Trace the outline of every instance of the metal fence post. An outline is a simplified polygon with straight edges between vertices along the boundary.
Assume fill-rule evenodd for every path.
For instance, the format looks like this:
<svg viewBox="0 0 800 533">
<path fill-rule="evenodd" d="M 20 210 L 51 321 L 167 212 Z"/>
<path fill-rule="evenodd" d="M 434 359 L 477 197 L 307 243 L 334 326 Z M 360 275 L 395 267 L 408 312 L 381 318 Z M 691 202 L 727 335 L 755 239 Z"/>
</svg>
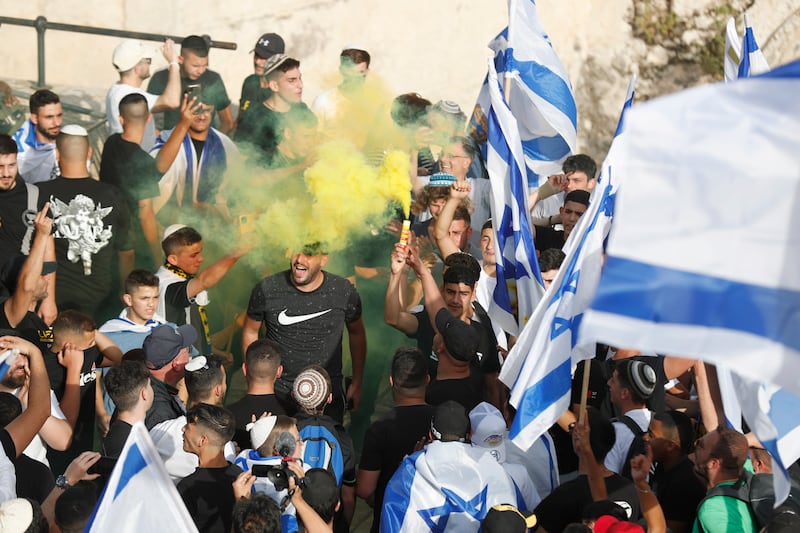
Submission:
<svg viewBox="0 0 800 533">
<path fill-rule="evenodd" d="M 35 26 L 37 34 L 37 51 L 38 75 L 37 88 L 45 88 L 45 33 L 47 26 L 47 18 L 40 16 L 35 19 Z"/>
</svg>

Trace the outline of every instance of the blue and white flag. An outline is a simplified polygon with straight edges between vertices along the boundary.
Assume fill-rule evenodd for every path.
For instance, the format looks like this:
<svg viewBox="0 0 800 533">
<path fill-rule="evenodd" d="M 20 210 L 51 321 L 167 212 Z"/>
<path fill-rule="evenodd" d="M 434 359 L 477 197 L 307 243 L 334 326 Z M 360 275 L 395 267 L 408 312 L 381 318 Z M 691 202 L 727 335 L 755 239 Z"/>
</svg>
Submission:
<svg viewBox="0 0 800 533">
<path fill-rule="evenodd" d="M 524 503 L 509 476 L 495 458 L 487 452 L 475 458 L 469 444 L 434 441 L 422 451 L 406 457 L 388 483 L 385 493 L 380 523 L 380 533 L 411 533 L 443 532 L 464 533 L 479 532 L 481 522 L 491 507 L 500 503 L 512 504 L 524 509 Z"/>
<path fill-rule="evenodd" d="M 593 340 L 578 342 L 577 332 L 585 310 L 594 297 L 600 277 L 604 242 L 609 232 L 614 214 L 614 206 L 621 175 L 616 166 L 617 153 L 627 136 L 622 127 L 624 113 L 632 105 L 635 82 L 635 76 L 630 83 L 617 132 L 591 196 L 589 206 L 570 235 L 564 247 L 566 257 L 552 283 L 507 358 L 501 370 L 500 378 L 511 390 L 511 402 L 517 410 L 510 432 L 513 442 L 522 449 L 528 449 L 537 437 L 546 431 L 569 408 L 572 368 L 577 362 L 594 356 L 595 348 Z"/>
<path fill-rule="evenodd" d="M 522 142 L 529 187 L 537 187 L 550 175 L 561 172 L 562 161 L 576 149 L 577 127 L 577 109 L 573 92 L 568 76 L 539 20 L 534 0 L 509 0 L 509 25 L 488 46 L 495 52 L 494 65 L 502 85 L 508 88 L 504 96 L 518 124 L 518 134 Z M 477 134 L 476 138 L 485 138 L 487 131 L 486 122 L 489 112 L 490 100 L 487 76 L 476 104 L 470 126 Z"/>
<path fill-rule="evenodd" d="M 800 397 L 778 387 L 755 382 L 733 373 L 735 388 L 739 395 L 743 413 L 748 425 L 772 457 L 773 481 L 775 489 L 775 500 L 777 505 L 784 501 L 790 492 L 790 477 L 786 469 L 800 458 L 800 423 L 797 416 L 800 411 Z"/>
<path fill-rule="evenodd" d="M 492 216 L 495 233 L 496 275 L 497 281 L 491 303 L 487 311 L 494 322 L 505 330 L 515 335 L 522 329 L 540 300 L 544 290 L 529 217 L 528 194 L 524 171 L 525 165 L 517 125 L 511 111 L 504 101 L 500 89 L 498 78 L 491 60 L 489 60 L 489 88 L 491 100 L 488 119 L 488 138 L 486 166 L 492 189 Z M 516 298 L 511 295 L 515 288 Z M 516 314 L 513 304 L 516 300 Z"/>
<path fill-rule="evenodd" d="M 166 469 L 143 423 L 139 422 L 134 425 L 106 486 L 85 529 L 88 532 L 140 533 L 146 531 L 163 531 L 193 533 L 198 531 Z"/>
<path fill-rule="evenodd" d="M 638 178 L 625 183 L 607 250 L 608 254 L 597 296 L 583 320 L 581 334 L 613 345 L 704 359 L 760 382 L 773 383 L 800 395 L 800 235 L 797 216 L 800 211 L 800 166 L 798 162 L 800 131 L 800 60 L 760 76 L 727 84 L 712 84 L 656 99 L 632 111 L 626 119 L 627 144 L 621 172 Z"/>
<path fill-rule="evenodd" d="M 763 73 L 769 70 L 768 64 L 757 43 L 752 28 L 745 13 L 744 17 L 745 34 L 740 38 L 738 34 L 734 18 L 730 16 L 726 28 L 726 40 L 724 56 L 724 67 L 725 81 L 729 82 L 737 79 L 744 78 Z"/>
</svg>

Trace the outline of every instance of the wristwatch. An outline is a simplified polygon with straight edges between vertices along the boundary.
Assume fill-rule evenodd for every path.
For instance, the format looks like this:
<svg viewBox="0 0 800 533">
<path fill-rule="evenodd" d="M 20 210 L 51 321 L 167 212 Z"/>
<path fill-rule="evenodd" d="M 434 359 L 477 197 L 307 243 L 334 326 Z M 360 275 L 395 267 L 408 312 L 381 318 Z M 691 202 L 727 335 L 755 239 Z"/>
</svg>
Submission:
<svg viewBox="0 0 800 533">
<path fill-rule="evenodd" d="M 66 476 L 62 474 L 57 477 L 55 481 L 55 486 L 63 490 L 65 490 L 70 487 L 70 485 Z"/>
</svg>

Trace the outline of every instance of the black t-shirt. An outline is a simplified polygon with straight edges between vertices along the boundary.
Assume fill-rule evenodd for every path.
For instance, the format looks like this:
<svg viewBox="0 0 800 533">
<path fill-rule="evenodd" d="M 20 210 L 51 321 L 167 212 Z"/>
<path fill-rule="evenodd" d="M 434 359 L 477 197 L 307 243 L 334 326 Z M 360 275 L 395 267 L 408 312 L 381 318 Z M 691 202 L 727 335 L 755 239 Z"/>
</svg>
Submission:
<svg viewBox="0 0 800 533">
<path fill-rule="evenodd" d="M 120 134 L 113 134 L 106 140 L 103 151 L 100 169 L 100 181 L 116 186 L 123 194 L 130 214 L 131 244 L 136 251 L 137 267 L 151 268 L 154 261 L 147 242 L 144 237 L 139 215 L 139 201 L 160 196 L 158 184 L 161 175 L 157 169 L 155 160 L 137 144 L 123 139 Z"/>
<path fill-rule="evenodd" d="M 50 327 L 35 313 L 28 311 L 19 323 L 14 326 L 11 325 L 5 311 L 5 302 L 9 297 L 0 298 L 0 328 L 5 329 L 12 329 L 16 331 L 25 339 L 33 343 L 45 354 L 49 353 L 49 345 L 53 342 L 52 331 Z"/>
<path fill-rule="evenodd" d="M 185 414 L 185 410 L 177 395 L 178 391 L 177 389 L 151 376 L 150 379 L 154 395 L 153 404 L 147 412 L 145 420 L 145 427 L 150 430 L 159 423 L 176 418 Z"/>
<path fill-rule="evenodd" d="M 409 406 L 396 406 L 382 418 L 370 425 L 365 434 L 359 469 L 370 471 L 380 471 L 375 491 L 374 512 L 371 533 L 377 533 L 379 527 L 383 498 L 387 484 L 405 456 L 412 453 L 415 445 L 422 437 L 427 436 L 435 410 L 434 406 L 422 404 Z"/>
<path fill-rule="evenodd" d="M 217 468 L 200 468 L 179 482 L 177 486 L 178 491 L 182 498 L 199 531 L 206 533 L 230 533 L 232 525 L 232 513 L 235 501 L 232 484 L 242 471 L 238 466 L 228 463 L 227 467 Z"/>
<path fill-rule="evenodd" d="M 344 325 L 360 319 L 362 310 L 361 300 L 354 286 L 347 279 L 325 272 L 322 285 L 314 291 L 302 292 L 291 284 L 289 271 L 284 271 L 264 279 L 258 283 L 251 293 L 247 314 L 249 318 L 266 324 L 266 336 L 280 345 L 283 349 L 282 363 L 285 371 L 275 386 L 285 391 L 289 390 L 297 374 L 309 364 L 319 364 L 327 370 L 335 386 L 342 381 L 342 337 Z"/>
<path fill-rule="evenodd" d="M 59 309 L 76 309 L 94 317 L 96 308 L 119 286 L 118 273 L 115 268 L 117 251 L 130 250 L 129 235 L 130 217 L 126 202 L 114 186 L 88 178 L 59 178 L 40 184 L 39 208 L 53 198 L 50 209 L 54 216 L 56 258 L 58 262 L 58 270 L 56 298 Z"/>
<path fill-rule="evenodd" d="M 181 92 L 187 91 L 190 84 L 200 84 L 202 88 L 202 96 L 205 103 L 214 105 L 216 113 L 230 106 L 231 102 L 227 94 L 223 80 L 217 72 L 207 69 L 197 80 L 192 80 L 181 75 Z M 155 72 L 149 82 L 147 92 L 158 95 L 163 94 L 169 79 L 169 73 L 166 69 Z M 164 122 L 163 129 L 171 129 L 176 126 L 180 118 L 180 108 L 164 111 Z"/>
<path fill-rule="evenodd" d="M 253 414 L 258 418 L 265 412 L 271 413 L 273 415 L 281 415 L 286 413 L 274 394 L 263 394 L 259 395 L 247 394 L 242 398 L 233 404 L 226 406 L 235 417 L 236 423 L 236 430 L 233 440 L 238 444 L 240 449 L 248 449 L 252 448 L 249 432 L 246 429 L 246 425 L 252 421 Z"/>
<path fill-rule="evenodd" d="M 433 380 L 427 388 L 425 397 L 428 404 L 437 406 L 448 400 L 453 400 L 464 406 L 467 412 L 471 411 L 473 408 L 483 400 L 483 390 L 480 384 L 480 378 L 476 379 L 476 374 L 474 371 L 469 377 L 457 379 Z"/>
<path fill-rule="evenodd" d="M 120 455 L 132 428 L 130 424 L 117 418 L 111 422 L 108 432 L 104 438 L 102 443 L 103 449 L 103 455 L 109 457 L 118 458 Z"/>
<path fill-rule="evenodd" d="M 28 192 L 27 187 L 21 178 L 17 177 L 15 186 L 9 190 L 0 190 L 0 264 L 17 255 L 21 255 L 21 245 L 28 227 L 25 220 L 32 222 L 36 214 L 28 212 Z"/>
<path fill-rule="evenodd" d="M 651 479 L 651 484 L 662 508 L 666 520 L 683 522 L 692 525 L 696 516 L 696 512 L 701 500 L 705 497 L 706 487 L 695 474 L 693 464 L 687 456 L 680 463 L 670 470 L 666 471 L 661 463 L 657 465 Z"/>
<path fill-rule="evenodd" d="M 54 486 L 54 477 L 51 471 L 43 464 L 23 454 L 17 457 L 16 447 L 11 436 L 5 428 L 0 428 L 0 443 L 7 458 L 14 464 L 16 475 L 16 487 L 17 497 L 33 499 L 41 504 L 48 495 Z"/>
<path fill-rule="evenodd" d="M 186 309 L 189 309 L 189 323 L 193 325 L 197 331 L 198 336 L 195 346 L 201 354 L 207 354 L 211 353 L 211 347 L 206 340 L 203 330 L 201 317 L 198 306 L 189 299 L 187 290 L 190 279 L 170 283 L 164 290 L 165 320 L 178 325 L 183 325 L 187 323 L 186 314 Z"/>
<path fill-rule="evenodd" d="M 534 240 L 536 250 L 541 251 L 552 248 L 560 249 L 564 246 L 566 238 L 563 230 L 555 230 L 551 227 L 547 226 L 537 226 L 535 228 L 536 232 Z"/>
<path fill-rule="evenodd" d="M 564 483 L 558 487 L 538 505 L 535 511 L 539 523 L 547 532 L 555 532 L 562 531 L 569 524 L 573 522 L 580 522 L 582 513 L 586 506 L 593 502 L 587 476 L 581 474 L 575 479 Z M 616 474 L 605 478 L 608 499 L 622 506 L 625 510 L 630 512 L 629 519 L 636 522 L 640 516 L 640 508 L 637 490 L 631 481 Z"/>
<path fill-rule="evenodd" d="M 255 74 L 251 74 L 244 79 L 242 86 L 239 108 L 239 114 L 236 121 L 240 123 L 244 115 L 253 108 L 262 103 L 273 93 L 270 88 L 261 86 L 261 80 L 263 77 Z"/>
</svg>

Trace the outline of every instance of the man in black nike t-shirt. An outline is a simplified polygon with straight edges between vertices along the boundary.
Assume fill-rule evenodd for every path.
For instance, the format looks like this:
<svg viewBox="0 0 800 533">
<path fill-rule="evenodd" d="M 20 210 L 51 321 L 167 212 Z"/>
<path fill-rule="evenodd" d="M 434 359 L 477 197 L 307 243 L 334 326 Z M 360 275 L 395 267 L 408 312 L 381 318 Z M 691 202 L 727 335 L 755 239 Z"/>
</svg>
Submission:
<svg viewBox="0 0 800 533">
<path fill-rule="evenodd" d="M 282 361 L 284 372 L 275 384 L 275 394 L 290 414 L 296 410 L 290 394 L 294 379 L 301 370 L 311 364 L 319 364 L 327 370 L 332 380 L 334 401 L 326 408 L 325 413 L 338 421 L 342 421 L 346 401 L 352 401 L 352 410 L 357 410 L 361 397 L 361 387 L 366 354 L 366 335 L 361 315 L 362 311 L 361 300 L 356 288 L 347 280 L 322 270 L 329 260 L 320 244 L 313 244 L 292 255 L 289 269 L 261 280 L 252 291 L 242 335 L 242 352 L 257 338 L 262 322 L 266 327 L 266 337 L 278 343 L 283 349 Z M 342 383 L 342 335 L 345 325 L 348 333 L 354 379 L 345 392 Z"/>
</svg>

